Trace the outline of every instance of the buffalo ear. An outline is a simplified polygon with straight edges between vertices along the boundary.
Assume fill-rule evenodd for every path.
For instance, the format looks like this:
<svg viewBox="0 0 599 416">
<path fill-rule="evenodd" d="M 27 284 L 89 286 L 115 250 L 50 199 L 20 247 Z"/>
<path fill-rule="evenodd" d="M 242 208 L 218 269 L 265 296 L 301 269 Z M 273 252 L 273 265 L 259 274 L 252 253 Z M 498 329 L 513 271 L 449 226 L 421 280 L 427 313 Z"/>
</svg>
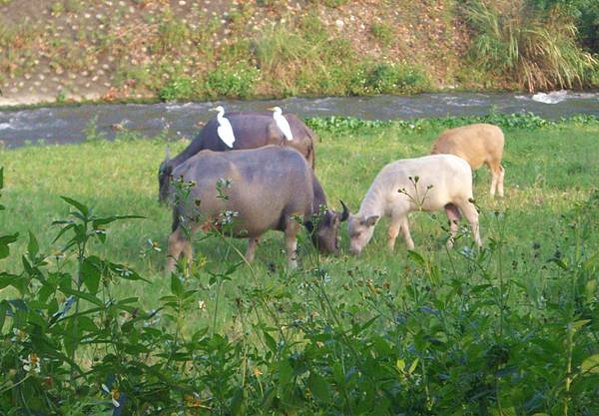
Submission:
<svg viewBox="0 0 599 416">
<path fill-rule="evenodd" d="M 364 222 L 364 225 L 366 225 L 370 227 L 375 225 L 378 221 L 380 217 L 377 215 L 376 215 L 368 217 Z"/>
<path fill-rule="evenodd" d="M 314 226 L 312 222 L 313 221 L 306 221 L 304 224 L 309 234 L 313 234 L 312 233 L 314 230 Z"/>
</svg>

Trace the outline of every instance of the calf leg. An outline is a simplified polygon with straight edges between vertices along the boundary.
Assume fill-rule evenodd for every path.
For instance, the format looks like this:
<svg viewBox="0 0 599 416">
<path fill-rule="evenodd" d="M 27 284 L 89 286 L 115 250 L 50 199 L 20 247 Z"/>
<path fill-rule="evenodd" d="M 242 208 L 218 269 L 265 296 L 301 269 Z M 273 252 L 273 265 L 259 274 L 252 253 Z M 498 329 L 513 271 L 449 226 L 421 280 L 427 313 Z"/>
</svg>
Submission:
<svg viewBox="0 0 599 416">
<path fill-rule="evenodd" d="M 414 243 L 411 237 L 409 227 L 408 217 L 409 216 L 405 215 L 400 218 L 400 221 L 401 229 L 403 236 L 404 240 L 408 249 L 413 251 L 414 247 Z"/>
<path fill-rule="evenodd" d="M 498 193 L 499 197 L 503 197 L 504 195 L 504 182 L 505 170 L 503 166 L 501 165 L 500 164 L 500 169 L 501 169 L 498 182 Z"/>
<path fill-rule="evenodd" d="M 392 218 L 392 221 L 390 227 L 389 225 L 388 234 L 388 250 L 393 251 L 395 246 L 396 240 L 401 228 L 401 218 Z"/>
<path fill-rule="evenodd" d="M 452 249 L 458 229 L 458 225 L 461 218 L 460 212 L 457 206 L 451 203 L 444 206 L 445 210 L 449 222 L 450 230 L 450 237 L 447 242 L 447 248 Z"/>
<path fill-rule="evenodd" d="M 248 263 L 250 263 L 254 260 L 255 252 L 256 249 L 259 242 L 259 237 L 254 237 L 256 238 L 249 238 L 248 242 L 248 246 L 245 257 Z"/>
<path fill-rule="evenodd" d="M 482 247 L 482 242 L 480 237 L 479 228 L 479 215 L 474 204 L 469 201 L 465 201 L 458 205 L 464 216 L 465 216 L 469 223 L 472 231 L 473 237 L 478 247 Z"/>
<path fill-rule="evenodd" d="M 491 184 L 490 193 L 491 197 L 494 197 L 497 190 L 501 181 L 501 176 L 503 169 L 499 161 L 495 161 L 488 163 L 488 165 L 492 175 L 492 180 Z M 501 189 L 500 195 L 498 196 L 503 196 L 503 189 Z"/>
<path fill-rule="evenodd" d="M 286 247 L 288 259 L 288 263 L 290 268 L 297 268 L 297 235 L 300 230 L 300 225 L 294 220 L 290 218 L 285 228 L 285 233 Z"/>
</svg>

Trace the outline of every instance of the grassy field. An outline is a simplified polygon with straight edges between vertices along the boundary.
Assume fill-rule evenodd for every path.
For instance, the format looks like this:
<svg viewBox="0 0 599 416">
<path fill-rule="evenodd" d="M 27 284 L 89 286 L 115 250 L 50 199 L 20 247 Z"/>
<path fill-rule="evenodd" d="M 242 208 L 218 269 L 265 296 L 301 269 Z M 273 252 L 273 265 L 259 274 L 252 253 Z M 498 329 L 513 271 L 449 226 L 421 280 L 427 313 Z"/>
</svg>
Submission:
<svg viewBox="0 0 599 416">
<path fill-rule="evenodd" d="M 164 308 L 164 316 L 150 325 L 174 336 L 168 341 L 186 351 L 184 360 L 166 363 L 159 371 L 172 372 L 171 402 L 161 397 L 163 408 L 193 412 L 207 407 L 220 414 L 385 414 L 597 414 L 599 346 L 598 268 L 599 238 L 594 230 L 599 224 L 597 181 L 599 174 L 599 125 L 570 122 L 539 128 L 505 128 L 506 198 L 494 200 L 487 195 L 491 177 L 485 167 L 476 173 L 474 195 L 481 212 L 481 233 L 485 248 L 477 253 L 465 226 L 453 251 L 444 249 L 446 219 L 442 213 L 414 213 L 410 222 L 417 251 L 409 253 L 401 240 L 392 254 L 386 250 L 386 220 L 378 224 L 374 238 L 360 258 L 349 257 L 347 231 L 343 226 L 341 256 L 318 257 L 303 235 L 299 271 L 287 271 L 282 234 L 270 232 L 262 243 L 252 266 L 238 265 L 246 242 L 198 237 L 193 277 L 174 280 L 163 272 L 171 212 L 157 203 L 157 172 L 166 144 L 163 139 L 100 141 L 76 145 L 32 147 L 0 151 L 0 166 L 4 166 L 5 187 L 1 202 L 7 209 L 0 213 L 0 231 L 21 233 L 10 257 L 0 264 L 8 272 L 17 273 L 23 268 L 20 257 L 27 249 L 29 231 L 36 235 L 41 252 L 48 256 L 47 272 L 75 270 L 77 253 L 67 250 L 66 259 L 53 259 L 67 239 L 52 242 L 60 229 L 51 221 L 67 218 L 72 207 L 58 197 L 64 195 L 88 205 L 97 215 L 134 214 L 146 217 L 111 223 L 105 245 L 96 240 L 87 247 L 91 253 L 133 269 L 150 282 L 103 279 L 104 295 L 117 299 L 138 296 L 141 310 Z M 342 198 L 354 212 L 378 171 L 389 161 L 426 154 L 442 127 L 434 124 L 413 130 L 396 124 L 316 129 L 322 141 L 317 146 L 317 173 L 334 208 Z M 134 380 L 148 379 L 123 367 L 117 375 L 120 391 L 127 391 L 130 409 L 142 413 L 143 395 L 133 390 Z M 77 356 L 90 369 L 106 355 L 86 350 Z M 189 345 L 207 338 L 202 358 L 194 356 Z M 16 296 L 16 288 L 0 289 L 0 300 Z M 177 313 L 167 311 L 172 296 L 179 297 Z M 101 397 L 99 385 L 80 396 Z M 179 141 L 172 146 L 176 152 L 187 144 Z M 198 402 L 188 401 L 192 389 Z M 57 294 L 59 304 L 66 295 Z"/>
</svg>

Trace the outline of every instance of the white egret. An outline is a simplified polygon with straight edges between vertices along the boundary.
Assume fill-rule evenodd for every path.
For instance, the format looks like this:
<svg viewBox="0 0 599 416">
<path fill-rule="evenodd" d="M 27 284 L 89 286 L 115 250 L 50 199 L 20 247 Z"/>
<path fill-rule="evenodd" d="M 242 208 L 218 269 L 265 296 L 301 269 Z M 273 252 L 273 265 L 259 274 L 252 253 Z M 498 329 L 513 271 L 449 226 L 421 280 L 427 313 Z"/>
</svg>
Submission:
<svg viewBox="0 0 599 416">
<path fill-rule="evenodd" d="M 224 117 L 225 109 L 221 106 L 211 109 L 211 111 L 218 111 L 217 118 L 219 125 L 217 129 L 217 133 L 219 137 L 229 148 L 233 148 L 233 144 L 235 140 L 233 129 L 229 120 Z"/>
<path fill-rule="evenodd" d="M 289 141 L 293 140 L 293 137 L 290 126 L 286 118 L 282 115 L 282 111 L 280 107 L 276 106 L 268 109 L 273 112 L 273 117 L 277 126 L 281 131 L 287 140 Z"/>
</svg>

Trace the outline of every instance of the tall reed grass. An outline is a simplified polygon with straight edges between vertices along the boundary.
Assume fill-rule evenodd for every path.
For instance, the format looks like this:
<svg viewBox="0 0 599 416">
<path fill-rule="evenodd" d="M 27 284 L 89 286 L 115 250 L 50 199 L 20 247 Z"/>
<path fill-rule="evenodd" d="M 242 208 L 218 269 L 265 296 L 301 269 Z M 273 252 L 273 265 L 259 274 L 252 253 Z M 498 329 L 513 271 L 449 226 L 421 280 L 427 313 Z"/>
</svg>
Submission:
<svg viewBox="0 0 599 416">
<path fill-rule="evenodd" d="M 526 0 L 491 2 L 480 0 L 471 0 L 466 3 L 465 10 L 466 16 L 476 34 L 470 50 L 470 57 L 488 71 L 502 77 L 513 77 L 522 87 L 532 91 L 543 89 L 568 88 L 580 88 L 592 86 L 593 80 L 593 73 L 599 70 L 599 61 L 594 57 L 580 48 L 576 41 L 577 29 L 571 18 L 557 8 L 542 10 L 534 7 Z"/>
</svg>

